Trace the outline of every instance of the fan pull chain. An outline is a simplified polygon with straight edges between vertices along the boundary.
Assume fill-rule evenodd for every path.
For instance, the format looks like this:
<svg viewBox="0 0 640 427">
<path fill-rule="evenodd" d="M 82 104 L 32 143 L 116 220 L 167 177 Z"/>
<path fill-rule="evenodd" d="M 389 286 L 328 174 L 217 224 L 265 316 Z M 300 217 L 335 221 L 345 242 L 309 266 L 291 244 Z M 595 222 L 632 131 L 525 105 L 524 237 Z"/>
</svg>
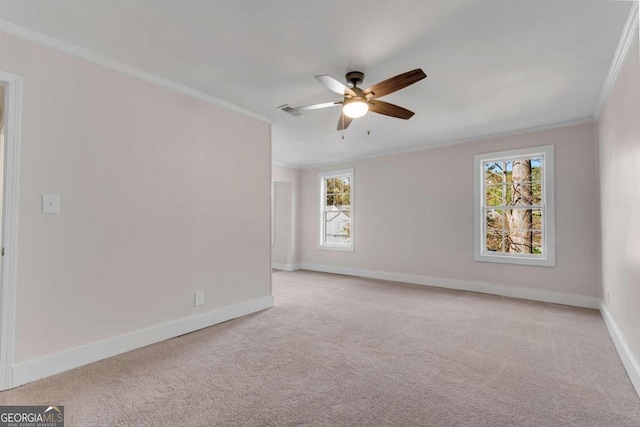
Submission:
<svg viewBox="0 0 640 427">
<path fill-rule="evenodd" d="M 343 130 L 342 134 L 342 138 L 343 140 L 345 139 L 344 132 L 344 120 L 345 116 L 343 112 L 341 115 L 342 125 L 342 130 Z"/>
<path fill-rule="evenodd" d="M 367 111 L 367 126 L 368 130 L 367 131 L 367 135 L 370 135 L 370 111 Z"/>
</svg>

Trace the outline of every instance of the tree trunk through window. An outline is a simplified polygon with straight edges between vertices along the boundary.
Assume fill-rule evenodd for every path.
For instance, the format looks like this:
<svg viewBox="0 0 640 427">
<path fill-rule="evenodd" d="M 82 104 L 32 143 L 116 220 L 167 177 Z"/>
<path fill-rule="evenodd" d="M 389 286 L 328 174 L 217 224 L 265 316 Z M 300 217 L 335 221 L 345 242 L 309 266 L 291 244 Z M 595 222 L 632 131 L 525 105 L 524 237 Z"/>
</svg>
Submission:
<svg viewBox="0 0 640 427">
<path fill-rule="evenodd" d="M 507 246 L 507 251 L 511 253 L 524 253 L 528 254 L 533 253 L 532 213 L 532 209 L 512 209 L 507 211 L 507 216 L 509 227 L 508 235 L 506 240 Z M 531 206 L 533 200 L 531 180 L 531 160 L 514 160 L 512 164 L 512 188 L 510 206 Z"/>
</svg>

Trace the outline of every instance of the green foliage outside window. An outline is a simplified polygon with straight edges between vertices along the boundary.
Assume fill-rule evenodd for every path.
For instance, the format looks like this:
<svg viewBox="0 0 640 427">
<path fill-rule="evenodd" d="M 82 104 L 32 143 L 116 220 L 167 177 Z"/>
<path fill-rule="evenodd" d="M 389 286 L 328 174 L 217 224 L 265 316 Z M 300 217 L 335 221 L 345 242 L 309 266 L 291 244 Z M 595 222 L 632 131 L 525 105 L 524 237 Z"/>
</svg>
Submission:
<svg viewBox="0 0 640 427">
<path fill-rule="evenodd" d="M 542 254 L 542 242 L 543 230 L 541 205 L 543 198 L 542 178 L 542 158 L 533 158 L 505 161 L 484 163 L 485 194 L 486 218 L 486 247 L 489 252 L 531 254 Z"/>
</svg>

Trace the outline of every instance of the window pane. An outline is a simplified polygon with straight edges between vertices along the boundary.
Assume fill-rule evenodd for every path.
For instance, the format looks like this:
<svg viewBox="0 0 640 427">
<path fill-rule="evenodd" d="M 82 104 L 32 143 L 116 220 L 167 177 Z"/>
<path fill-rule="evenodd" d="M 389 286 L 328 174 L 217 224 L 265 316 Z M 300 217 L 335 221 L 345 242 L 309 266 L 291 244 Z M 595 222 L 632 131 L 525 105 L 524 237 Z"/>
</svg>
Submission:
<svg viewBox="0 0 640 427">
<path fill-rule="evenodd" d="M 503 234 L 502 229 L 498 229 L 488 228 L 486 235 L 486 248 L 487 252 L 503 253 L 505 248 Z"/>
<path fill-rule="evenodd" d="M 516 254 L 533 254 L 532 247 L 532 232 L 529 230 L 517 230 L 509 229 L 505 231 L 505 240 L 506 252 Z"/>
<path fill-rule="evenodd" d="M 540 209 L 534 209 L 536 210 L 532 210 L 532 229 L 534 230 L 538 230 L 538 231 L 542 230 L 542 225 L 543 227 L 542 220 L 542 213 Z"/>
<path fill-rule="evenodd" d="M 542 233 L 537 231 L 535 231 L 531 234 L 533 234 L 533 253 L 539 255 L 543 255 L 542 244 Z"/>
<path fill-rule="evenodd" d="M 326 205 L 329 206 L 346 206 L 350 205 L 350 189 L 351 181 L 350 177 L 338 177 L 334 178 L 329 178 L 325 179 L 325 186 L 327 198 Z"/>
<path fill-rule="evenodd" d="M 496 185 L 487 185 L 485 193 L 486 195 L 486 206 L 496 206 L 505 205 L 506 199 L 502 199 L 506 194 L 506 186 L 502 184 Z"/>
<path fill-rule="evenodd" d="M 336 207 L 332 207 L 324 212 L 325 229 L 325 243 L 334 244 L 349 244 L 351 235 L 351 212 L 348 210 L 341 210 Z"/>
<path fill-rule="evenodd" d="M 506 185 L 505 200 L 505 205 L 513 205 L 513 197 L 514 189 L 510 182 Z"/>
<path fill-rule="evenodd" d="M 533 182 L 532 185 L 532 204 L 537 205 L 541 205 L 542 203 L 542 186 L 540 182 Z"/>
<path fill-rule="evenodd" d="M 542 169 L 542 158 L 525 158 L 511 161 L 497 162 L 489 162 L 483 163 L 485 176 L 485 196 L 486 206 L 498 206 L 502 205 L 515 206 L 519 206 L 538 205 L 542 203 L 541 173 Z"/>
<path fill-rule="evenodd" d="M 535 209 L 516 208 L 506 210 L 494 209 L 490 209 L 486 211 L 485 219 L 486 223 L 486 250 L 490 252 L 521 254 L 541 254 L 541 250 L 542 213 L 541 209 Z"/>
<path fill-rule="evenodd" d="M 486 216 L 485 221 L 486 219 L 487 228 L 502 229 L 507 227 L 506 216 L 504 210 L 498 210 L 492 209 L 487 211 Z"/>
<path fill-rule="evenodd" d="M 488 184 L 499 184 L 505 182 L 504 176 L 505 177 L 502 163 L 490 162 L 484 164 L 485 174 L 485 182 Z"/>
<path fill-rule="evenodd" d="M 542 173 L 543 163 L 542 158 L 538 157 L 539 158 L 533 158 L 531 159 L 531 163 L 532 181 L 538 181 L 538 182 L 542 180 Z"/>
<path fill-rule="evenodd" d="M 541 229 L 541 209 L 514 209 L 506 210 L 506 215 L 508 226 L 505 227 L 515 231 L 518 230 L 531 230 L 536 228 Z"/>
<path fill-rule="evenodd" d="M 531 205 L 533 204 L 532 189 L 532 185 L 530 181 L 514 181 L 510 187 L 512 191 L 509 195 L 509 205 L 514 206 Z"/>
</svg>

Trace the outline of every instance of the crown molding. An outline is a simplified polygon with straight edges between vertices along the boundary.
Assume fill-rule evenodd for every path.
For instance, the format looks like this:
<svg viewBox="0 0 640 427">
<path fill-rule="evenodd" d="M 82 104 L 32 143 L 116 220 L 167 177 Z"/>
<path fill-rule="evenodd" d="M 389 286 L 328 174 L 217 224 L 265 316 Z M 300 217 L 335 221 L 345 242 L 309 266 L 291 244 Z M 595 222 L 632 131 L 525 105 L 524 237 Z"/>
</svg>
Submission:
<svg viewBox="0 0 640 427">
<path fill-rule="evenodd" d="M 409 148 L 390 151 L 329 162 L 309 165 L 293 166 L 297 168 L 305 170 L 338 165 L 358 161 L 376 158 L 428 150 L 454 145 L 481 141 L 525 134 L 585 124 L 595 122 L 592 117 L 577 119 L 515 130 L 483 135 L 466 139 L 448 140 L 418 146 Z"/>
<path fill-rule="evenodd" d="M 599 119 L 603 111 L 612 88 L 616 80 L 632 41 L 634 34 L 639 22 L 639 2 L 634 0 L 616 50 L 608 73 L 603 85 L 593 118 Z"/>
<path fill-rule="evenodd" d="M 300 167 L 289 164 L 277 162 L 272 162 L 272 166 L 282 167 L 292 169 L 296 169 L 298 170 L 302 168 Z"/>
<path fill-rule="evenodd" d="M 178 83 L 103 56 L 71 44 L 0 19 L 0 31 L 15 36 L 40 44 L 58 51 L 93 63 L 130 76 L 186 95 L 256 120 L 270 124 L 273 120 L 260 114 Z"/>
</svg>

